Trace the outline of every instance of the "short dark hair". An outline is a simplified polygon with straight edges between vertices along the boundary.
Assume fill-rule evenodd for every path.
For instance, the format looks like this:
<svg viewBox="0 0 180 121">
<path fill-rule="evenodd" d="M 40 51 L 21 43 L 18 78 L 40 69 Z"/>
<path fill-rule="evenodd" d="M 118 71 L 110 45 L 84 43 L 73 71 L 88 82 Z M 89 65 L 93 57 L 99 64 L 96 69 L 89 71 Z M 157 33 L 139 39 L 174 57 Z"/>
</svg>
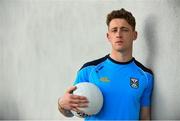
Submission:
<svg viewBox="0 0 180 121">
<path fill-rule="evenodd" d="M 114 10 L 110 13 L 107 15 L 106 23 L 109 28 L 109 24 L 113 18 L 114 19 L 118 18 L 125 19 L 132 27 L 134 31 L 135 29 L 136 23 L 135 18 L 132 14 L 132 13 L 128 11 L 123 8 L 119 9 L 121 10 Z"/>
</svg>

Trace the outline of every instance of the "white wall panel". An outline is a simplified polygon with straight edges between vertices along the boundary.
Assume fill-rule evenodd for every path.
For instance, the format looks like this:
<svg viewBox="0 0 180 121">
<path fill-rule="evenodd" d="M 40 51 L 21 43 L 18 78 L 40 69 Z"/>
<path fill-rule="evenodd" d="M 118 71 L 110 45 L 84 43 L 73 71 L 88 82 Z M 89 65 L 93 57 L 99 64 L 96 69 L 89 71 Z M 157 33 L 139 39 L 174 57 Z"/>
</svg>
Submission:
<svg viewBox="0 0 180 121">
<path fill-rule="evenodd" d="M 110 46 L 106 38 L 106 34 L 107 28 L 105 22 L 107 13 L 115 9 L 119 9 L 123 7 L 133 13 L 136 18 L 137 24 L 138 38 L 134 43 L 134 57 L 148 67 L 152 69 L 155 75 L 155 80 L 154 91 L 152 101 L 152 115 L 153 119 L 180 119 L 180 63 L 180 0 L 114 0 L 110 1 L 106 0 L 75 0 L 0 0 L 0 119 L 66 119 L 57 111 L 57 100 L 59 96 L 62 96 L 66 88 L 70 86 L 77 72 L 83 63 L 106 55 L 110 50 Z"/>
</svg>

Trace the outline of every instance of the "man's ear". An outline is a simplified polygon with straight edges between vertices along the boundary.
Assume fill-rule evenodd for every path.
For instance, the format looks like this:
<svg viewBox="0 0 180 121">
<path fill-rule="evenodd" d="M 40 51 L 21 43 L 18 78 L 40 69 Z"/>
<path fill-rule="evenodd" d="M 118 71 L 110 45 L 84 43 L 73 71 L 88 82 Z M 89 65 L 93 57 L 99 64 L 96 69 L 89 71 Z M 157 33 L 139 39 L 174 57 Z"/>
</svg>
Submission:
<svg viewBox="0 0 180 121">
<path fill-rule="evenodd" d="M 106 36 L 108 40 L 109 41 L 110 41 L 109 34 L 107 31 Z"/>
<path fill-rule="evenodd" d="M 138 35 L 138 33 L 139 32 L 135 31 L 134 32 L 133 40 L 136 40 Z"/>
</svg>

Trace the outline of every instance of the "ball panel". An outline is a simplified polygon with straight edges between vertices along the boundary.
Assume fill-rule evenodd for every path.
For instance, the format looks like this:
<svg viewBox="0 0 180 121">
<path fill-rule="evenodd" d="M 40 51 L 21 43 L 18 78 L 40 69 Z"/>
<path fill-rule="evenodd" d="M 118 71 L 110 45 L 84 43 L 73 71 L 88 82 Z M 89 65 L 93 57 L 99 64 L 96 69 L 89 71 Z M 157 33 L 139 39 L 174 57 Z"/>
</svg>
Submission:
<svg viewBox="0 0 180 121">
<path fill-rule="evenodd" d="M 101 90 L 94 84 L 87 82 L 83 82 L 81 83 L 76 84 L 78 85 L 74 85 L 78 88 L 74 91 L 73 90 L 73 94 L 87 97 L 87 98 L 89 102 L 88 107 L 86 108 L 80 108 L 78 109 L 86 113 L 86 115 L 93 115 L 98 113 L 101 109 L 103 105 L 103 96 Z"/>
</svg>

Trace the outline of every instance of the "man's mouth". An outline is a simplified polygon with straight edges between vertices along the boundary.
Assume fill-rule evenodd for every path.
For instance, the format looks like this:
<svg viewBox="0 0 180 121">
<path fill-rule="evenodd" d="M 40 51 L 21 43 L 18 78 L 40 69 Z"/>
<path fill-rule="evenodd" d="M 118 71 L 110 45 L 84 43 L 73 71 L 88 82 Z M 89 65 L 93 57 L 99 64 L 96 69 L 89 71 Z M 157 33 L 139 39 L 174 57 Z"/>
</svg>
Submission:
<svg viewBox="0 0 180 121">
<path fill-rule="evenodd" d="M 124 42 L 120 40 L 118 41 L 117 41 L 114 43 L 121 44 Z"/>
</svg>

